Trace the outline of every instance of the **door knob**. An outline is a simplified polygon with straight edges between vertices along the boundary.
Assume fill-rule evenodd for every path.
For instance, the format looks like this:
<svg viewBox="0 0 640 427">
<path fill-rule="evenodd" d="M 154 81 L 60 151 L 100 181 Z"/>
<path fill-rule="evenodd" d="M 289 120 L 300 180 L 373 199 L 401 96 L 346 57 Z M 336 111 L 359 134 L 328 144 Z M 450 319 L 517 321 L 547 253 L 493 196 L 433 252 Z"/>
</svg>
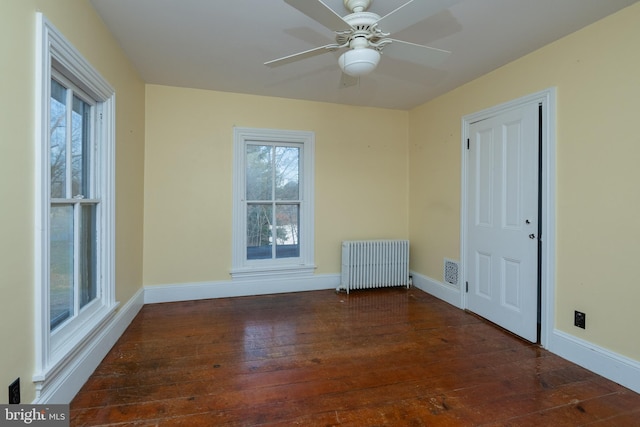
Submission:
<svg viewBox="0 0 640 427">
<path fill-rule="evenodd" d="M 531 239 L 535 239 L 536 235 L 535 237 L 535 234 L 529 234 L 529 238 Z"/>
<path fill-rule="evenodd" d="M 530 224 L 531 223 L 530 220 L 527 219 L 525 222 L 527 223 L 525 224 Z"/>
</svg>

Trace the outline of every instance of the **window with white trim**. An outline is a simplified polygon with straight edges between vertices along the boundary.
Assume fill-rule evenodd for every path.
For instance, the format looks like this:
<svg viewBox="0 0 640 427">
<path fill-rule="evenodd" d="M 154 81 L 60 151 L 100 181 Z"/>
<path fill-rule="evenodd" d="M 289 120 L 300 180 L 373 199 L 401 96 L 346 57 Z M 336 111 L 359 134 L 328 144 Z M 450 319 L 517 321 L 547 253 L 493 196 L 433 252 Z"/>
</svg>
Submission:
<svg viewBox="0 0 640 427">
<path fill-rule="evenodd" d="M 36 370 L 34 377 L 39 395 L 57 378 L 71 359 L 71 354 L 77 354 L 115 311 L 114 249 L 115 143 L 114 137 L 115 93 L 111 87 L 74 48 L 42 15 L 38 14 L 36 153 Z"/>
<path fill-rule="evenodd" d="M 313 192 L 314 136 L 313 132 L 268 129 L 234 128 L 234 179 L 233 252 L 232 277 L 312 274 L 314 267 L 314 231 Z"/>
</svg>

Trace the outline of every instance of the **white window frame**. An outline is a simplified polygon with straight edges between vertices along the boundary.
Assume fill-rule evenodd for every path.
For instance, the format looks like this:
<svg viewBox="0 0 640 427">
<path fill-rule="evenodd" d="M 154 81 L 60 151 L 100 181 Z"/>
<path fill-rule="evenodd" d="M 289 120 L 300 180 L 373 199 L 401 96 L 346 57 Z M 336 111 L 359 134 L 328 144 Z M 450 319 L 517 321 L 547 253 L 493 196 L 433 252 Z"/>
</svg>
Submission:
<svg viewBox="0 0 640 427">
<path fill-rule="evenodd" d="M 233 279 L 254 278 L 273 278 L 311 276 L 316 268 L 314 260 L 314 174 L 315 136 L 313 132 L 305 131 L 235 127 L 234 132 L 233 204 L 233 224 L 232 267 L 231 274 Z M 255 144 L 301 144 L 301 161 L 300 170 L 301 188 L 299 223 L 300 235 L 300 257 L 262 260 L 248 260 L 246 256 L 246 214 L 245 189 L 246 147 L 248 143 Z"/>
<path fill-rule="evenodd" d="M 115 91 L 102 77 L 41 13 L 37 13 L 37 30 L 35 101 L 36 106 L 35 131 L 35 175 L 35 366 L 34 380 L 38 399 L 53 384 L 62 381 L 66 370 L 79 353 L 89 347 L 92 339 L 103 329 L 114 314 L 118 304 L 115 300 Z M 97 242 L 97 297 L 70 321 L 50 332 L 49 278 L 50 274 L 50 146 L 49 127 L 51 83 L 52 76 L 61 76 L 95 101 L 92 126 L 95 160 L 95 190 L 100 206 L 96 214 Z"/>
</svg>

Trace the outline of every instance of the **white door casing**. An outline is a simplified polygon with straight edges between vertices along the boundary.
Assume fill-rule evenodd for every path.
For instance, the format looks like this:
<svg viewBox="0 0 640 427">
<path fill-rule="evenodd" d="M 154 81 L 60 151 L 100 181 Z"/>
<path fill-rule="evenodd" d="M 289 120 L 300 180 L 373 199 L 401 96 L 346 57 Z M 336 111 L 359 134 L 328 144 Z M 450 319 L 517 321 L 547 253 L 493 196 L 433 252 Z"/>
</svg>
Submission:
<svg viewBox="0 0 640 427">
<path fill-rule="evenodd" d="M 537 103 L 528 103 L 470 124 L 468 136 L 467 162 L 466 263 L 467 308 L 472 311 L 532 342 L 537 341 L 538 283 L 538 197 L 539 111 Z"/>
</svg>

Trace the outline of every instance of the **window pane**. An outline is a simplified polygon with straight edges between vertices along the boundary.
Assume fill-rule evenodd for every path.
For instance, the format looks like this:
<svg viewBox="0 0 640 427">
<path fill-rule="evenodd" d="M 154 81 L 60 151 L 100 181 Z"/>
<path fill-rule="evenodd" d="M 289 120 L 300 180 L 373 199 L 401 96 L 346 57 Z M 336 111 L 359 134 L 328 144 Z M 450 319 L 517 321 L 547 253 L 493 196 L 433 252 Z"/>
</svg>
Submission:
<svg viewBox="0 0 640 427">
<path fill-rule="evenodd" d="M 51 198 L 62 198 L 66 197 L 66 162 L 66 157 L 67 153 L 66 148 L 66 128 L 67 124 L 66 93 L 67 89 L 54 80 L 51 80 L 50 118 L 50 150 Z"/>
<path fill-rule="evenodd" d="M 275 196 L 276 200 L 299 200 L 299 169 L 300 149 L 296 147 L 275 147 L 275 177 L 276 181 Z"/>
<path fill-rule="evenodd" d="M 268 259 L 272 258 L 272 208 L 272 204 L 247 204 L 247 259 Z"/>
<path fill-rule="evenodd" d="M 83 205 L 81 210 L 79 252 L 79 265 L 80 309 L 97 297 L 96 264 L 96 205 Z"/>
<path fill-rule="evenodd" d="M 272 150 L 272 146 L 254 145 L 248 144 L 246 148 L 246 200 L 272 200 L 273 195 L 272 190 L 273 183 Z"/>
<path fill-rule="evenodd" d="M 73 227 L 73 205 L 68 205 L 51 206 L 50 216 L 50 329 L 54 329 L 65 320 L 73 315 L 74 300 L 73 293 L 74 283 L 73 264 L 74 260 L 73 245 L 74 240 Z"/>
<path fill-rule="evenodd" d="M 89 180 L 87 175 L 89 171 L 89 157 L 90 153 L 89 146 L 89 135 L 90 113 L 91 106 L 74 95 L 71 124 L 71 130 L 72 192 L 72 196 L 83 195 L 85 198 L 90 196 L 88 189 Z"/>
<path fill-rule="evenodd" d="M 299 244 L 299 204 L 288 204 L 286 205 L 277 205 L 276 208 L 276 258 L 300 257 Z"/>
</svg>

